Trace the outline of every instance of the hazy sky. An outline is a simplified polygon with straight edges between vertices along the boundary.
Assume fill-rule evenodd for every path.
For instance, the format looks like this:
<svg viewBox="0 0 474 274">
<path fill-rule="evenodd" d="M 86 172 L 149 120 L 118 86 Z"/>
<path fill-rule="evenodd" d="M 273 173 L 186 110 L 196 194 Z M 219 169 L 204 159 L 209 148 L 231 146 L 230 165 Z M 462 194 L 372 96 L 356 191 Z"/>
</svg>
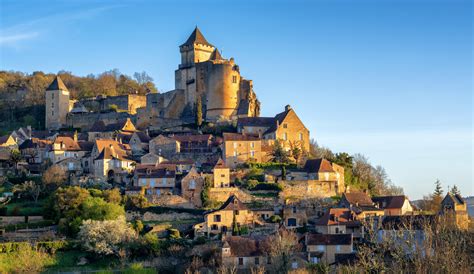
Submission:
<svg viewBox="0 0 474 274">
<path fill-rule="evenodd" d="M 291 104 L 318 142 L 336 152 L 363 153 L 375 165 L 383 165 L 394 183 L 403 187 L 410 198 L 415 199 L 431 191 L 438 177 L 446 188 L 455 184 L 460 187 L 463 195 L 473 195 L 473 183 L 472 34 L 472 5 L 470 0 L 438 0 L 305 1 L 47 1 L 1 0 L 0 5 L 0 65 L 2 70 L 17 70 L 30 73 L 37 70 L 55 73 L 63 69 L 79 75 L 95 74 L 115 68 L 126 74 L 144 70 L 153 77 L 160 91 L 174 89 L 174 71 L 180 61 L 178 46 L 185 41 L 197 24 L 209 42 L 217 46 L 226 58 L 234 57 L 244 77 L 254 80 L 254 88 L 262 104 L 262 116 L 271 116 L 282 111 L 286 104 Z"/>
</svg>

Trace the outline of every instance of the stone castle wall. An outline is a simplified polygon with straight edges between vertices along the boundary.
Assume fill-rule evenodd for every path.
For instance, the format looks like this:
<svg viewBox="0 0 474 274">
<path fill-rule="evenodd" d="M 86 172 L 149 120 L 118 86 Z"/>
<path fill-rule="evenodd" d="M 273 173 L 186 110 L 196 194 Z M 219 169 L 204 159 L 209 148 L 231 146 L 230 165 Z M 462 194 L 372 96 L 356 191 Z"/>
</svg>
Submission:
<svg viewBox="0 0 474 274">
<path fill-rule="evenodd" d="M 210 188 L 209 191 L 209 198 L 214 201 L 220 202 L 224 202 L 232 195 L 236 195 L 241 201 L 245 203 L 250 202 L 253 200 L 251 195 L 245 192 L 238 188 L 234 187 L 227 187 L 225 188 Z"/>
<path fill-rule="evenodd" d="M 88 131 L 93 124 L 97 121 L 102 121 L 106 124 L 116 123 L 117 122 L 129 118 L 132 120 L 132 124 L 136 122 L 136 117 L 126 112 L 106 112 L 102 113 L 98 112 L 91 112 L 87 113 L 69 113 L 67 116 L 67 127 L 79 128 L 83 131 Z"/>
</svg>

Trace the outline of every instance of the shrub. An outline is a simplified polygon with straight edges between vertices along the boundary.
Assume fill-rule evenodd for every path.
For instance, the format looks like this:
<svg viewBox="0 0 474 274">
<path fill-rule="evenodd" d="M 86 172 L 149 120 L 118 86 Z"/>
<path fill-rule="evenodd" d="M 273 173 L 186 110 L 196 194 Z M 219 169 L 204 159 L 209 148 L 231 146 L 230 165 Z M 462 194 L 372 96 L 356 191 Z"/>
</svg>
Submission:
<svg viewBox="0 0 474 274">
<path fill-rule="evenodd" d="M 270 217 L 269 220 L 271 223 L 279 223 L 283 220 L 282 219 L 279 215 L 274 215 Z"/>
<path fill-rule="evenodd" d="M 181 238 L 179 230 L 172 228 L 168 228 L 167 230 L 169 238 L 172 239 L 177 239 Z"/>
</svg>

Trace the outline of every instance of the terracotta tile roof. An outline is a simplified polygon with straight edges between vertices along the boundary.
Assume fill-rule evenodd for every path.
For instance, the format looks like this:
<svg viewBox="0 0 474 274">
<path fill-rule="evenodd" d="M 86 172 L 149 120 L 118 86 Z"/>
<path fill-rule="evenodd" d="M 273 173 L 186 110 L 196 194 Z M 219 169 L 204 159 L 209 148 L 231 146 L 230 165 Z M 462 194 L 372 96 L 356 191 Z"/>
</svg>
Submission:
<svg viewBox="0 0 474 274">
<path fill-rule="evenodd" d="M 65 146 L 63 147 L 61 146 L 60 150 L 69 151 L 80 151 L 81 149 L 81 148 L 78 144 L 73 138 L 64 136 L 57 136 L 54 142 L 54 144 L 61 144 Z"/>
<path fill-rule="evenodd" d="M 351 205 L 358 206 L 366 206 L 371 207 L 373 206 L 373 202 L 369 196 L 366 193 L 362 192 L 351 192 L 349 193 L 343 193 L 343 199 L 347 200 Z"/>
<path fill-rule="evenodd" d="M 235 133 L 223 133 L 224 142 L 225 141 L 257 141 L 261 140 L 259 138 L 254 136 L 241 134 Z"/>
<path fill-rule="evenodd" d="M 317 221 L 316 221 L 315 225 L 336 225 L 340 224 L 353 225 L 360 225 L 360 222 L 355 219 L 356 217 L 356 213 L 346 208 L 331 208 Z"/>
<path fill-rule="evenodd" d="M 399 209 L 403 207 L 405 200 L 407 197 L 403 195 L 400 195 L 396 196 L 386 196 L 372 197 L 372 201 L 377 204 L 379 208 L 388 209 Z"/>
<path fill-rule="evenodd" d="M 309 173 L 328 172 L 335 172 L 330 161 L 322 158 L 319 159 L 308 159 L 305 164 L 304 169 L 305 171 Z"/>
<path fill-rule="evenodd" d="M 115 153 L 121 154 L 124 158 L 127 154 L 127 152 L 126 152 L 129 148 L 130 147 L 123 144 L 120 144 L 118 141 L 110 139 L 99 139 L 94 141 L 95 145 L 96 146 L 99 153 L 103 151 L 105 147 L 113 147 Z"/>
<path fill-rule="evenodd" d="M 67 87 L 65 85 L 59 76 L 56 76 L 52 82 L 48 87 L 46 90 L 59 90 L 68 91 Z"/>
<path fill-rule="evenodd" d="M 207 45 L 213 47 L 215 47 L 207 41 L 197 26 L 184 44 L 183 42 L 183 44 L 179 47 L 186 46 L 191 46 L 195 44 L 200 44 Z"/>
<path fill-rule="evenodd" d="M 112 159 L 116 159 L 122 161 L 132 161 L 128 159 L 127 159 L 125 154 L 121 153 L 115 151 L 113 147 L 105 147 L 98 156 L 95 160 L 100 160 L 107 159 L 111 160 Z"/>
<path fill-rule="evenodd" d="M 350 234 L 319 234 L 307 233 L 307 245 L 351 245 L 352 241 L 352 235 Z"/>
</svg>

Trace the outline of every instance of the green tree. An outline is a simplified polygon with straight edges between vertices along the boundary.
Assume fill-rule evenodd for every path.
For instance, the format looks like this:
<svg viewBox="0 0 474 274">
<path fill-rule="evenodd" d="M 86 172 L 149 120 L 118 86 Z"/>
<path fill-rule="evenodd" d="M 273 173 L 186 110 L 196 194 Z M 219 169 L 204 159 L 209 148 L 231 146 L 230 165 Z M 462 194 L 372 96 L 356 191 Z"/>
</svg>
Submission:
<svg viewBox="0 0 474 274">
<path fill-rule="evenodd" d="M 233 216 L 233 220 L 232 235 L 235 236 L 240 235 L 240 230 L 238 225 L 237 222 L 235 212 Z"/>
<path fill-rule="evenodd" d="M 460 195 L 460 191 L 456 185 L 457 184 L 454 184 L 450 191 L 451 194 L 454 195 Z"/>
<path fill-rule="evenodd" d="M 119 205 L 111 203 L 106 202 L 103 198 L 97 197 L 89 197 L 81 204 L 82 210 L 81 215 L 81 219 L 86 220 L 90 219 L 95 220 L 112 220 L 125 215 L 125 212 L 123 207 Z"/>
<path fill-rule="evenodd" d="M 202 97 L 198 96 L 196 102 L 196 118 L 195 116 L 196 121 L 195 122 L 198 128 L 198 130 L 201 126 L 203 121 L 202 104 L 201 98 Z"/>
<path fill-rule="evenodd" d="M 274 162 L 279 163 L 281 167 L 281 176 L 282 180 L 286 180 L 286 166 L 284 166 L 290 162 L 288 153 L 283 147 L 280 141 L 276 140 L 274 144 L 270 155 L 271 157 L 271 161 Z"/>
<path fill-rule="evenodd" d="M 103 191 L 103 196 L 104 200 L 110 203 L 116 204 L 120 204 L 122 201 L 122 194 L 121 196 L 120 191 L 118 188 L 114 188 L 112 189 Z"/>
<path fill-rule="evenodd" d="M 18 172 L 18 163 L 22 160 L 22 156 L 20 151 L 17 149 L 13 149 L 10 151 L 9 160 L 14 166 L 15 174 L 19 173 Z"/>
</svg>

